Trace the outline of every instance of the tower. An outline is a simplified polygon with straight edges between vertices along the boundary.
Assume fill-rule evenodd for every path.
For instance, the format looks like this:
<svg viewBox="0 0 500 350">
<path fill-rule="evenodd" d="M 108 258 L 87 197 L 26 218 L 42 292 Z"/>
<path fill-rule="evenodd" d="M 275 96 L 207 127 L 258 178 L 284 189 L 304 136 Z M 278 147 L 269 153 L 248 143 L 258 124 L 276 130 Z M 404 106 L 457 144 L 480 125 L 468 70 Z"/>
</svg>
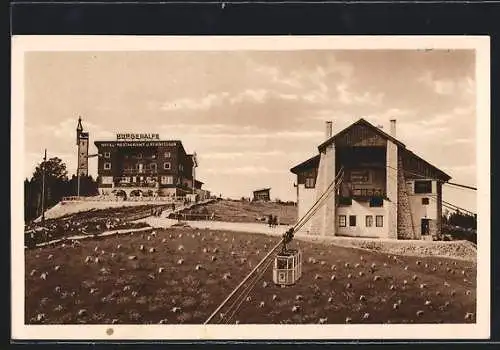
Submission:
<svg viewBox="0 0 500 350">
<path fill-rule="evenodd" d="M 88 148 L 89 136 L 88 132 L 83 132 L 82 122 L 81 121 L 81 117 L 79 117 L 77 126 L 76 131 L 76 143 L 78 147 L 78 155 L 77 176 L 88 176 Z"/>
</svg>

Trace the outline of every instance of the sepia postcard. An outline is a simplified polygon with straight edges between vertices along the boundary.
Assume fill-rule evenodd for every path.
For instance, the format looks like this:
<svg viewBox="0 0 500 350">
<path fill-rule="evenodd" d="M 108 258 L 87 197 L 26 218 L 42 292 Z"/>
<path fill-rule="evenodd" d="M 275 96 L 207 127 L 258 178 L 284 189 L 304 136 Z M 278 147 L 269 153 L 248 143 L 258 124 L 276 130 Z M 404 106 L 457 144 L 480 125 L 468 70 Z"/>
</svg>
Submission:
<svg viewBox="0 0 500 350">
<path fill-rule="evenodd" d="M 13 340 L 97 340 L 460 339 L 484 339 L 490 336 L 490 149 L 490 69 L 489 36 L 282 36 L 251 37 L 13 36 L 12 41 L 11 189 L 12 333 Z"/>
</svg>

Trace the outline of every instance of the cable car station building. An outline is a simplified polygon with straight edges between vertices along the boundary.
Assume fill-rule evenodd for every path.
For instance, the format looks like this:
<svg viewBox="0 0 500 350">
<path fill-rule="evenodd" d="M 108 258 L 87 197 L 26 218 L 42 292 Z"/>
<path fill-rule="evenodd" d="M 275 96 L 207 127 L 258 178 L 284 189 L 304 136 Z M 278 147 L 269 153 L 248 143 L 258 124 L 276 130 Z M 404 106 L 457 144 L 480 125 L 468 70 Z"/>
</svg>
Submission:
<svg viewBox="0 0 500 350">
<path fill-rule="evenodd" d="M 361 119 L 332 136 L 332 122 L 326 122 L 326 140 L 318 146 L 319 154 L 295 166 L 291 170 L 297 177 L 296 188 L 297 194 L 298 216 L 302 218 L 327 189 L 338 173 L 343 169 L 343 178 L 337 189 L 299 232 L 308 235 L 371 237 L 393 239 L 438 239 L 441 234 L 442 200 L 442 183 L 449 181 L 451 177 L 407 149 L 403 143 L 396 139 L 396 121 L 391 119 L 391 130 L 389 135 L 365 120 Z"/>
<path fill-rule="evenodd" d="M 195 180 L 195 170 L 197 166 L 196 154 L 187 154 L 180 140 L 160 140 L 158 134 L 117 134 L 117 139 L 113 141 L 95 141 L 99 156 L 98 163 L 99 191 L 101 195 L 108 195 L 113 194 L 125 197 L 168 196 L 181 196 L 201 191 L 202 182 Z"/>
</svg>

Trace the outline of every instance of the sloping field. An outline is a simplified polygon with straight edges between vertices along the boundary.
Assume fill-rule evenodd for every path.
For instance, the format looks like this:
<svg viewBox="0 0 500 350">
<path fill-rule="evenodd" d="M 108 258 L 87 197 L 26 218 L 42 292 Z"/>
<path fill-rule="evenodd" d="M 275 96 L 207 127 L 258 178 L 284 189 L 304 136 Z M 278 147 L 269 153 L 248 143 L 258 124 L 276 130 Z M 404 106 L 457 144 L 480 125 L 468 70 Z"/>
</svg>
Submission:
<svg viewBox="0 0 500 350">
<path fill-rule="evenodd" d="M 210 215 L 214 212 L 214 220 L 232 222 L 258 222 L 258 219 L 262 219 L 266 220 L 269 215 L 278 216 L 280 224 L 291 225 L 296 223 L 297 219 L 297 207 L 292 205 L 288 205 L 271 202 L 254 202 L 231 200 L 220 200 L 205 205 L 203 211 Z M 196 211 L 190 211 L 190 213 L 196 213 Z"/>
<path fill-rule="evenodd" d="M 27 227 L 28 231 L 25 234 L 28 246 L 52 240 L 75 235 L 94 235 L 107 231 L 116 229 L 135 228 L 147 226 L 145 223 L 133 223 L 132 221 L 151 215 L 153 209 L 159 210 L 166 207 L 158 204 L 143 204 L 132 206 L 124 206 L 101 209 L 93 209 L 65 215 L 60 217 L 46 220 L 43 226 L 35 223 Z"/>
<path fill-rule="evenodd" d="M 280 238 L 266 235 L 178 228 L 157 231 L 153 234 L 132 234 L 84 240 L 78 244 L 53 246 L 26 251 L 26 298 L 25 323 L 68 324 L 94 324 L 113 323 L 128 324 L 173 323 L 201 324 L 236 285 L 237 285 Z M 291 245 L 302 250 L 304 263 L 302 277 L 295 286 L 283 288 L 273 285 L 271 270 L 267 271 L 230 322 L 249 323 L 437 323 L 464 323 L 475 322 L 476 285 L 476 264 L 472 262 L 433 257 L 424 258 L 399 256 L 313 242 L 294 240 Z"/>
<path fill-rule="evenodd" d="M 77 213 L 81 213 L 86 212 L 93 210 L 100 210 L 116 208 L 130 207 L 134 208 L 146 206 L 144 202 L 124 201 L 93 201 L 87 200 L 85 201 L 76 201 L 60 202 L 53 207 L 46 211 L 45 216 L 46 219 L 56 219 L 65 216 Z M 151 205 L 160 205 L 165 203 L 159 203 L 157 204 L 148 204 Z M 38 218 L 34 221 L 40 222 L 41 218 Z"/>
</svg>

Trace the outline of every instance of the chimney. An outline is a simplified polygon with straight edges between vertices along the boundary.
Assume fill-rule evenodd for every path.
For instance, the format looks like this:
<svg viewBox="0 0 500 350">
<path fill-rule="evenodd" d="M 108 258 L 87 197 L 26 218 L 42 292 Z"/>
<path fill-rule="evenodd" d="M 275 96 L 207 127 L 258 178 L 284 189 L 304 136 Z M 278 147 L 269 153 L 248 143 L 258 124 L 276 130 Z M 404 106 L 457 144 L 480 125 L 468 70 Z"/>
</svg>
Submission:
<svg viewBox="0 0 500 350">
<path fill-rule="evenodd" d="M 326 121 L 326 132 L 325 137 L 326 135 L 326 140 L 327 140 L 333 136 L 332 133 L 332 121 Z"/>
<path fill-rule="evenodd" d="M 390 135 L 395 138 L 396 138 L 396 119 L 391 119 L 390 122 Z"/>
</svg>

